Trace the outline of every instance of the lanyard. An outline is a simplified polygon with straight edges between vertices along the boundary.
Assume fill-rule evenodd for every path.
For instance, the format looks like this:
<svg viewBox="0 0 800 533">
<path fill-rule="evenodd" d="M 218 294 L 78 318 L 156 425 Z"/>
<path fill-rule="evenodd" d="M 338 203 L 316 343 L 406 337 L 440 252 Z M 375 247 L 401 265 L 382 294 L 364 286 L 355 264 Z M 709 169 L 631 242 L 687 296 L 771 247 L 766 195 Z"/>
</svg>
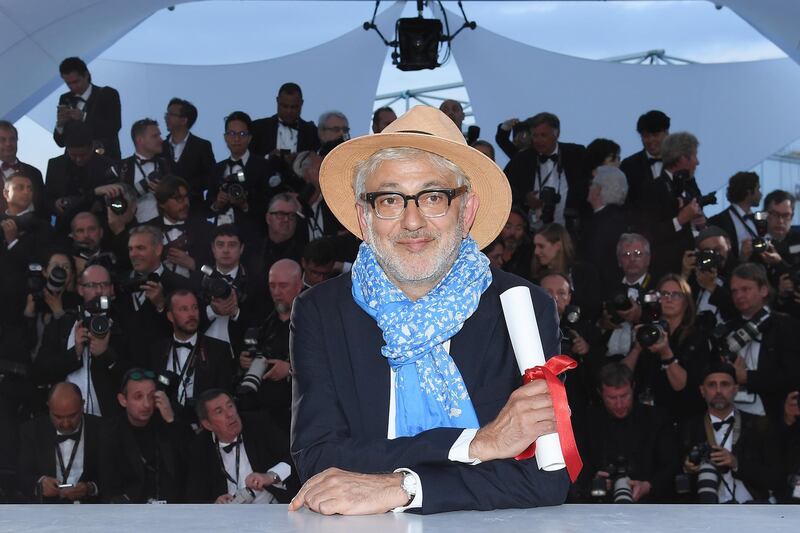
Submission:
<svg viewBox="0 0 800 533">
<path fill-rule="evenodd" d="M 732 205 L 729 209 L 739 220 L 742 224 L 748 233 L 754 238 L 758 238 L 758 235 L 751 228 L 746 221 L 736 209 Z"/>
<path fill-rule="evenodd" d="M 56 455 L 62 476 L 62 483 L 66 484 L 77 453 L 78 448 L 83 434 L 83 427 L 81 427 L 78 437 L 75 441 L 66 467 L 65 469 L 63 458 L 59 444 L 56 442 Z"/>
<path fill-rule="evenodd" d="M 173 362 L 172 360 L 173 373 L 179 374 L 179 383 L 183 383 L 183 389 L 182 394 L 179 394 L 178 401 L 182 406 L 187 398 L 187 393 L 186 389 L 190 381 L 193 374 L 193 363 L 195 354 L 200 341 L 198 337 L 197 343 L 190 352 L 182 368 L 180 366 L 177 350 L 173 342 L 172 347 Z M 180 400 L 182 395 L 183 401 Z"/>
<path fill-rule="evenodd" d="M 238 490 L 239 484 L 240 460 L 240 447 L 242 442 L 241 435 L 238 435 L 235 444 L 236 453 L 235 460 L 235 472 L 236 478 L 234 479 L 226 469 L 220 449 L 218 440 L 215 442 L 217 453 L 219 457 L 222 471 L 227 480 L 234 484 Z"/>
</svg>

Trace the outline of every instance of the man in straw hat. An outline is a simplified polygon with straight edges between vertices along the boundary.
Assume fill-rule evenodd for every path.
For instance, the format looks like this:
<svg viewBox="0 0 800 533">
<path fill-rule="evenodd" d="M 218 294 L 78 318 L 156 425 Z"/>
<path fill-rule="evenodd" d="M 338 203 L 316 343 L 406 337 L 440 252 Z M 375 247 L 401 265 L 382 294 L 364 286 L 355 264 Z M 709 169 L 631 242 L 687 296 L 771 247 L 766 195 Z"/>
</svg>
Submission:
<svg viewBox="0 0 800 533">
<path fill-rule="evenodd" d="M 503 316 L 499 295 L 511 286 L 529 286 L 546 356 L 558 353 L 560 339 L 554 302 L 540 289 L 515 276 L 490 268 L 488 259 L 479 251 L 496 237 L 506 222 L 511 203 L 510 187 L 503 173 L 490 159 L 466 145 L 463 135 L 446 115 L 433 108 L 419 106 L 389 125 L 382 133 L 357 138 L 337 146 L 323 161 L 319 180 L 325 200 L 340 222 L 363 241 L 351 273 L 314 287 L 296 299 L 293 309 L 291 351 L 294 371 L 292 453 L 305 484 L 290 506 L 290 511 L 304 506 L 323 514 L 369 514 L 414 508 L 424 513 L 473 509 L 522 508 L 563 503 L 569 485 L 566 471 L 540 472 L 534 459 L 518 461 L 513 459 L 542 434 L 555 432 L 555 416 L 546 384 L 540 380 L 518 388 L 520 377 Z"/>
</svg>

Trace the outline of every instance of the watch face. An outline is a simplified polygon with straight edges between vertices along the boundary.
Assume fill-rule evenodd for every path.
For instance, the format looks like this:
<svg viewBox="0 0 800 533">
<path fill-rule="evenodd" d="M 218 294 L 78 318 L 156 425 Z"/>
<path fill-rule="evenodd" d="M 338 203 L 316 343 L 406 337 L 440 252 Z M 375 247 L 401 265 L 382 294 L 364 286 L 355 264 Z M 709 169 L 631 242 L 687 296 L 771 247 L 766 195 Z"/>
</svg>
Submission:
<svg viewBox="0 0 800 533">
<path fill-rule="evenodd" d="M 402 482 L 402 488 L 411 496 L 415 496 L 417 489 L 417 483 L 416 479 L 414 475 L 405 472 Z"/>
</svg>

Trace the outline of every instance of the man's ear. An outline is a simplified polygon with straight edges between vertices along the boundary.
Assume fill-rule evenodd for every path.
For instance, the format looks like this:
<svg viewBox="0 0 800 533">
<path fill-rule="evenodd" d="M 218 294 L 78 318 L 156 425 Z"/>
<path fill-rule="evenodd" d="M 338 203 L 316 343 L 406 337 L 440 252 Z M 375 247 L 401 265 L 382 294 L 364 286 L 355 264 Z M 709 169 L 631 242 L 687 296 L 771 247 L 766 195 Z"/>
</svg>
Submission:
<svg viewBox="0 0 800 533">
<path fill-rule="evenodd" d="M 209 420 L 200 420 L 200 423 L 203 428 L 210 432 L 212 432 L 212 429 L 210 423 L 207 421 Z"/>
<path fill-rule="evenodd" d="M 361 237 L 363 241 L 369 243 L 368 237 L 369 233 L 367 230 L 368 226 L 366 209 L 362 203 L 356 201 L 355 207 L 356 207 L 359 226 L 360 227 Z"/>
<path fill-rule="evenodd" d="M 469 192 L 464 196 L 466 196 L 464 212 L 464 225 L 462 237 L 466 237 L 469 233 L 474 222 L 480 205 L 480 200 L 477 194 L 473 192 Z"/>
<path fill-rule="evenodd" d="M 117 393 L 117 399 L 119 403 L 123 408 L 127 408 L 127 400 L 126 396 L 121 393 Z"/>
</svg>

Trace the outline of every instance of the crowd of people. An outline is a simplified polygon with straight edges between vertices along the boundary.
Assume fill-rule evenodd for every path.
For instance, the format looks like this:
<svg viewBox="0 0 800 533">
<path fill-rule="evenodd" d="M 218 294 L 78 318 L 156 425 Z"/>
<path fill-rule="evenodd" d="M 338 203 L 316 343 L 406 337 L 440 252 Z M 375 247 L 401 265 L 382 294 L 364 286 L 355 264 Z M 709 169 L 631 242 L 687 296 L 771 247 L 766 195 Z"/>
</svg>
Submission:
<svg viewBox="0 0 800 533">
<path fill-rule="evenodd" d="M 319 170 L 327 154 L 349 138 L 349 119 L 339 111 L 324 112 L 316 123 L 302 119 L 303 91 L 295 82 L 280 86 L 274 116 L 253 120 L 245 111 L 233 110 L 220 123 L 228 154 L 214 154 L 210 142 L 191 133 L 199 109 L 182 98 L 169 100 L 164 117 L 165 139 L 156 120 L 142 117 L 129 128 L 135 152 L 124 159 L 120 153 L 121 103 L 116 89 L 95 85 L 83 60 L 68 57 L 59 70 L 69 90 L 59 98 L 54 140 L 65 152 L 49 161 L 45 174 L 17 159 L 18 137 L 14 124 L 0 120 L 0 157 L 3 185 L 0 212 L 0 500 L 9 502 L 266 503 L 291 501 L 305 480 L 290 452 L 293 371 L 290 356 L 292 306 L 300 293 L 352 268 L 360 242 L 336 217 L 322 195 Z M 621 161 L 620 146 L 610 139 L 596 139 L 587 146 L 560 141 L 560 119 L 547 112 L 498 124 L 495 143 L 511 159 L 505 169 L 514 202 L 500 236 L 483 249 L 493 269 L 508 271 L 538 285 L 553 297 L 561 321 L 561 351 L 580 363 L 565 379 L 573 425 L 585 467 L 568 495 L 573 502 L 800 502 L 800 284 L 800 234 L 791 228 L 796 198 L 781 189 L 762 197 L 758 175 L 741 171 L 730 178 L 726 193 L 731 207 L 708 219 L 702 210 L 716 199 L 700 190 L 694 177 L 700 142 L 688 132 L 670 133 L 670 118 L 662 111 L 648 111 L 636 123 L 644 149 Z M 378 134 L 398 117 L 389 107 L 373 114 L 372 133 Z M 460 103 L 447 99 L 440 108 L 461 131 L 464 114 Z M 464 135 L 474 148 L 494 160 L 493 144 Z M 419 195 L 391 200 L 421 205 Z"/>
</svg>

